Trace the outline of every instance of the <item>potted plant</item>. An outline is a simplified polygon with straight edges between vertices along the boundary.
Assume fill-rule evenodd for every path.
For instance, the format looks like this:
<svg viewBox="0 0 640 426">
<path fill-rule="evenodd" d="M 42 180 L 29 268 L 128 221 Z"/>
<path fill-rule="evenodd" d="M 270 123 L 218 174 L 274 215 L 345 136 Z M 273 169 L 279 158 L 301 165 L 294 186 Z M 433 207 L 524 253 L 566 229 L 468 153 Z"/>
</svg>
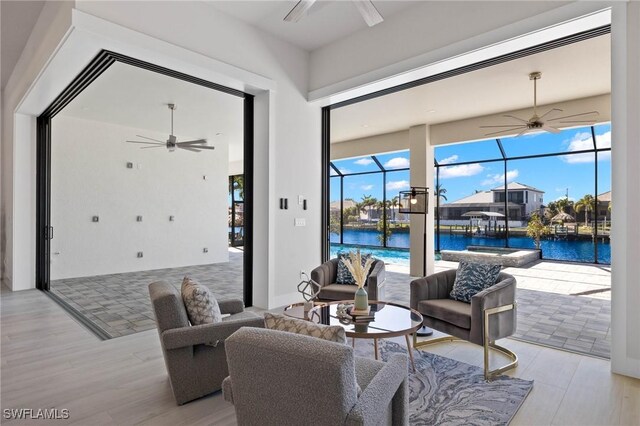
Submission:
<svg viewBox="0 0 640 426">
<path fill-rule="evenodd" d="M 532 213 L 528 222 L 527 229 L 527 236 L 528 236 L 534 239 L 535 245 L 537 250 L 541 250 L 540 247 L 540 243 L 541 237 L 549 234 L 549 230 L 547 226 L 543 222 L 537 212 Z"/>
</svg>

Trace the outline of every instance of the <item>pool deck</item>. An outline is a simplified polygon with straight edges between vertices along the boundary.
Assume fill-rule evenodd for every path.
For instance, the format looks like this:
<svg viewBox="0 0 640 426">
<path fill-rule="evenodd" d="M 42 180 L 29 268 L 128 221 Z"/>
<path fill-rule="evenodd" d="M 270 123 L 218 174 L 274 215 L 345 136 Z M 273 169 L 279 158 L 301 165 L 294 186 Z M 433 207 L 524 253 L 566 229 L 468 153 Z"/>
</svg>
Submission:
<svg viewBox="0 0 640 426">
<path fill-rule="evenodd" d="M 505 268 L 504 271 L 516 277 L 518 289 L 518 326 L 514 338 L 566 350 L 605 358 L 609 358 L 611 341 L 610 326 L 611 266 L 547 261 L 538 261 L 524 267 L 516 268 Z M 409 283 L 413 278 L 409 276 L 407 266 L 387 264 L 387 288 L 386 299 L 405 304 L 409 303 Z M 435 272 L 457 268 L 458 262 L 442 261 L 435 261 Z"/>
</svg>

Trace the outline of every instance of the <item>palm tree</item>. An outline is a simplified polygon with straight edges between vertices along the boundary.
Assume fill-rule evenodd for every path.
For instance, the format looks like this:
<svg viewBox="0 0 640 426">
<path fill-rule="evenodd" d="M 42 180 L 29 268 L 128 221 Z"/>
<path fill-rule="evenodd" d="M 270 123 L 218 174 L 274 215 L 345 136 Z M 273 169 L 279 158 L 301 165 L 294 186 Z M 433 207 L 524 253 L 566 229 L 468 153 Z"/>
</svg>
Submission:
<svg viewBox="0 0 640 426">
<path fill-rule="evenodd" d="M 441 184 L 437 184 L 436 187 L 435 196 L 445 200 L 446 201 L 448 200 L 446 196 L 444 195 L 447 191 L 447 189 L 446 188 L 442 188 Z"/>
<path fill-rule="evenodd" d="M 561 212 L 570 213 L 566 211 L 572 207 L 573 207 L 573 203 L 569 199 L 565 197 L 560 199 L 555 202 L 556 207 L 559 213 Z"/>
<path fill-rule="evenodd" d="M 399 205 L 399 196 L 394 196 L 390 202 L 392 214 L 392 219 L 395 223 L 395 210 Z"/>
<path fill-rule="evenodd" d="M 367 213 L 367 218 L 370 223 L 371 219 L 371 207 L 376 204 L 377 200 L 370 195 L 364 195 L 362 196 L 362 200 L 359 204 L 358 202 L 359 208 L 359 210 L 365 213 Z"/>
<path fill-rule="evenodd" d="M 589 212 L 595 210 L 595 200 L 592 195 L 586 194 L 579 200 L 575 204 L 575 211 L 578 213 L 584 210 L 585 214 L 585 227 L 588 226 Z"/>
</svg>

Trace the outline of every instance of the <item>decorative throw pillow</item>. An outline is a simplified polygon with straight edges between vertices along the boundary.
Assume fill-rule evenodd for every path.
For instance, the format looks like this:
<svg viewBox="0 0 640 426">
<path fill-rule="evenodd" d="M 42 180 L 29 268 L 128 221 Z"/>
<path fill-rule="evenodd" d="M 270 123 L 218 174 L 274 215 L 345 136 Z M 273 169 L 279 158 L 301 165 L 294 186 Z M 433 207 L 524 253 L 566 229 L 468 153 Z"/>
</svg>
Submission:
<svg viewBox="0 0 640 426">
<path fill-rule="evenodd" d="M 205 286 L 200 284 L 189 276 L 185 276 L 182 283 L 181 290 L 182 299 L 186 309 L 190 323 L 194 325 L 217 323 L 222 321 L 222 315 L 217 301 L 212 292 Z"/>
<path fill-rule="evenodd" d="M 485 289 L 494 285 L 501 270 L 501 265 L 486 264 L 480 263 L 460 262 L 452 290 L 449 297 L 452 299 L 468 303 L 470 303 L 473 296 Z"/>
<path fill-rule="evenodd" d="M 339 263 L 338 261 L 338 266 L 336 282 L 337 284 L 341 284 L 356 285 L 355 279 L 344 263 L 344 259 L 349 259 L 349 253 L 339 252 L 338 255 Z M 371 254 L 363 254 L 361 257 L 362 266 L 364 266 L 366 262 L 371 256 Z M 369 271 L 367 275 L 368 276 L 371 271 Z"/>
<path fill-rule="evenodd" d="M 331 326 L 313 323 L 314 322 L 288 317 L 283 315 L 268 313 L 264 313 L 265 323 L 265 328 L 269 329 L 282 331 L 314 337 L 334 342 L 346 344 L 346 336 L 344 328 L 340 326 Z"/>
</svg>

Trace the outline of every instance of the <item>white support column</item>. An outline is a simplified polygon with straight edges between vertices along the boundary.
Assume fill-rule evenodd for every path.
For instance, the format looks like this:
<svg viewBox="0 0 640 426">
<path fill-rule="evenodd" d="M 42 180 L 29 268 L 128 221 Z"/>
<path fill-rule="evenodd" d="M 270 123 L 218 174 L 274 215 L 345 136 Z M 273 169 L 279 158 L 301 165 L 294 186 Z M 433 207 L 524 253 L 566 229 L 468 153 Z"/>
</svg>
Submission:
<svg viewBox="0 0 640 426">
<path fill-rule="evenodd" d="M 640 209 L 640 170 L 638 163 L 640 156 L 640 60 L 640 3 L 636 2 L 613 3 L 612 12 L 612 178 L 612 233 L 611 237 L 612 253 L 612 338 L 611 363 L 613 372 L 640 378 L 640 308 L 640 264 L 637 257 L 640 252 L 640 229 L 637 225 L 637 214 Z"/>
<path fill-rule="evenodd" d="M 424 217 L 420 215 L 411 215 L 410 220 L 410 276 L 423 276 L 423 263 L 426 258 L 426 271 L 428 275 L 434 273 L 434 200 L 433 195 L 434 187 L 434 165 L 433 148 L 430 143 L 429 136 L 429 125 L 419 125 L 409 128 L 410 158 L 410 186 L 418 186 L 429 187 L 429 210 L 427 216 L 427 233 L 426 250 L 423 254 L 423 241 Z"/>
</svg>

